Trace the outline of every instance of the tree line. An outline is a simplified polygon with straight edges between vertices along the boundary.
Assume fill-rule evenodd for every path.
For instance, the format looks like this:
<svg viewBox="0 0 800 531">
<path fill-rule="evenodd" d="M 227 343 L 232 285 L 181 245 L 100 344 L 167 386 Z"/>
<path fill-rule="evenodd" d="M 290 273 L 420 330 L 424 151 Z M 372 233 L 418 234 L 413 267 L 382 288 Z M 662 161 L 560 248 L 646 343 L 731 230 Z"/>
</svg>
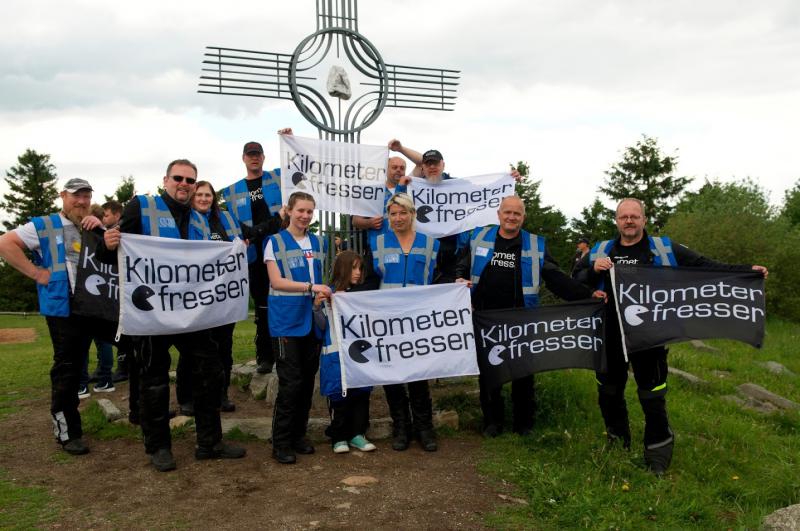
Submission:
<svg viewBox="0 0 800 531">
<path fill-rule="evenodd" d="M 635 144 L 624 149 L 619 160 L 610 166 L 593 202 L 583 208 L 577 217 L 570 219 L 555 206 L 544 204 L 539 189 L 542 181 L 532 177 L 529 164 L 523 160 L 512 165 L 525 177 L 517 186 L 517 193 L 526 203 L 525 229 L 546 237 L 549 253 L 568 271 L 578 238 L 587 238 L 591 243 L 616 237 L 614 213 L 603 201 L 613 204 L 626 197 L 640 198 L 646 206 L 649 233 L 666 235 L 714 259 L 732 263 L 759 263 L 770 268 L 768 307 L 769 313 L 800 322 L 800 268 L 795 267 L 800 259 L 800 178 L 785 194 L 780 208 L 769 204 L 769 192 L 749 178 L 723 183 L 717 180 L 707 180 L 696 192 L 686 191 L 694 178 L 677 175 L 678 155 L 664 153 L 655 138 L 644 135 Z M 18 163 L 6 171 L 5 180 L 9 189 L 0 202 L 6 231 L 12 229 L 34 217 L 57 211 L 55 201 L 58 197 L 56 169 L 48 156 L 29 149 L 18 157 Z M 36 311 L 36 293 L 32 283 L 5 263 L 0 263 L 0 311 Z M 104 198 L 125 203 L 136 193 L 133 176 L 124 176 L 113 195 Z"/>
</svg>

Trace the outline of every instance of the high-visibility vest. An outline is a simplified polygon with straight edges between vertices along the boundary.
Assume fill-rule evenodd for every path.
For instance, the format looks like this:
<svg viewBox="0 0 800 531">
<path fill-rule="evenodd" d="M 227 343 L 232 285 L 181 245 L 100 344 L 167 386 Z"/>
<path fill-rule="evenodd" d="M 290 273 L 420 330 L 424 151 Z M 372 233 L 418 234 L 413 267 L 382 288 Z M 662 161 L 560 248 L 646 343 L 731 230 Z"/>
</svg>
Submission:
<svg viewBox="0 0 800 531">
<path fill-rule="evenodd" d="M 50 271 L 50 277 L 47 285 L 37 284 L 37 288 L 40 313 L 45 316 L 66 317 L 70 315 L 69 300 L 69 279 L 67 274 L 65 239 L 62 221 L 59 214 L 52 214 L 45 216 L 32 218 L 32 221 L 37 231 L 40 249 L 35 255 L 34 262 Z"/>
<path fill-rule="evenodd" d="M 390 193 L 389 187 L 385 187 L 384 192 L 383 222 L 380 229 L 367 229 L 368 241 L 370 248 L 374 249 L 376 244 L 376 240 L 379 235 L 392 231 L 389 224 L 388 214 L 386 210 L 386 205 L 393 195 L 397 193 L 406 193 L 407 189 L 407 186 L 398 184 L 395 189 L 394 194 Z"/>
<path fill-rule="evenodd" d="M 226 203 L 227 209 L 240 225 L 254 226 L 250 195 L 247 185 L 247 179 L 242 179 L 220 191 Z M 271 171 L 263 171 L 262 176 L 262 194 L 270 215 L 278 215 L 282 204 L 280 175 L 281 171 L 279 167 Z M 257 249 L 253 243 L 248 248 L 248 263 L 254 263 L 257 257 Z"/>
<path fill-rule="evenodd" d="M 311 331 L 313 298 L 308 292 L 290 292 L 278 290 L 270 286 L 268 298 L 268 317 L 270 333 L 273 337 L 303 337 Z M 303 251 L 294 238 L 287 230 L 283 230 L 267 239 L 272 243 L 278 269 L 284 279 L 300 282 L 310 282 L 311 277 L 306 258 Z M 313 256 L 314 276 L 318 283 L 322 283 L 323 261 L 327 248 L 325 239 L 315 234 L 309 233 Z"/>
<path fill-rule="evenodd" d="M 327 397 L 333 402 L 343 400 L 346 396 L 342 389 L 341 374 L 341 362 L 337 344 L 332 341 L 331 321 L 330 317 L 326 315 L 327 325 L 323 333 L 317 329 L 317 335 L 322 336 L 323 342 L 320 360 L 320 391 L 321 395 Z M 348 388 L 346 394 L 361 393 L 369 393 L 373 387 L 364 387 L 362 388 Z M 336 290 L 331 286 L 332 292 Z"/>
<path fill-rule="evenodd" d="M 432 283 L 439 243 L 434 239 L 420 232 L 416 233 L 414 241 L 408 255 L 405 255 L 394 232 L 388 232 L 377 237 L 375 247 L 373 251 L 373 263 L 375 272 L 381 277 L 380 289 L 388 289 L 402 287 L 409 285 L 428 285 Z"/>
<path fill-rule="evenodd" d="M 176 223 L 176 221 L 163 198 L 161 196 L 137 195 L 141 210 L 141 216 L 142 234 L 148 236 L 155 236 L 168 238 L 181 239 L 180 230 Z M 207 240 L 210 236 L 210 229 L 207 221 L 197 212 L 191 209 L 190 214 L 189 228 L 187 236 L 189 240 Z"/>
<path fill-rule="evenodd" d="M 240 226 L 233 217 L 227 212 L 223 210 L 218 210 L 219 218 L 225 232 L 228 241 L 232 241 L 237 237 L 242 239 L 242 232 Z M 204 237 L 200 238 L 192 238 L 190 234 L 190 239 L 210 239 L 211 229 L 210 211 L 206 213 L 200 213 L 193 210 L 192 218 L 196 213 L 203 223 L 202 227 L 195 225 L 190 222 L 190 233 L 200 234 Z"/>
<path fill-rule="evenodd" d="M 672 247 L 672 241 L 667 237 L 656 237 L 647 235 L 649 247 L 653 257 L 653 264 L 658 266 L 667 267 L 677 267 L 677 262 Z M 599 259 L 608 257 L 617 239 L 601 241 L 595 244 L 590 253 L 590 267 L 593 267 L 594 262 Z M 598 289 L 604 289 L 604 281 L 601 280 L 598 285 Z"/>
<path fill-rule="evenodd" d="M 521 266 L 523 299 L 525 307 L 532 307 L 538 305 L 539 299 L 538 295 L 541 283 L 541 270 L 544 264 L 545 248 L 545 239 L 540 236 L 521 230 L 522 247 L 520 261 Z M 483 271 L 493 256 L 495 243 L 499 229 L 498 225 L 474 229 L 470 242 L 472 291 L 476 289 Z"/>
</svg>

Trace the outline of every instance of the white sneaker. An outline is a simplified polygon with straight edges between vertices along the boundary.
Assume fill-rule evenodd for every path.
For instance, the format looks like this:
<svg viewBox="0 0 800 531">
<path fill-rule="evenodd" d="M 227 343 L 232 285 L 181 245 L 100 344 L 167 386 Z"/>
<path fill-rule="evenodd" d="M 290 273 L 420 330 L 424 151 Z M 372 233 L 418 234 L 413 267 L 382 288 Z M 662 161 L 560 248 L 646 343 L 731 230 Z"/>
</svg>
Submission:
<svg viewBox="0 0 800 531">
<path fill-rule="evenodd" d="M 348 453 L 349 451 L 349 446 L 347 441 L 339 441 L 333 444 L 333 452 L 339 454 L 344 453 Z"/>
<path fill-rule="evenodd" d="M 79 388 L 78 395 L 79 399 L 83 399 L 88 398 L 91 396 L 88 390 L 88 386 L 82 386 Z"/>
</svg>

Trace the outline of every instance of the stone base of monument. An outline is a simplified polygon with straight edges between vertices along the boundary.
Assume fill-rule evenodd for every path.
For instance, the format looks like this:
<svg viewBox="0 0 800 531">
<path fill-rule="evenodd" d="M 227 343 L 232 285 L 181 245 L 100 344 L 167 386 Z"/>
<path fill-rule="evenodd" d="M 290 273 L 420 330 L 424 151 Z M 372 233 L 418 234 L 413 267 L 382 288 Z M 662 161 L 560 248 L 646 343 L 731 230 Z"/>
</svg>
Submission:
<svg viewBox="0 0 800 531">
<path fill-rule="evenodd" d="M 272 432 L 272 417 L 259 417 L 257 418 L 222 418 L 222 429 L 225 434 L 235 429 L 264 441 L 270 441 Z M 366 435 L 368 439 L 380 440 L 390 438 L 392 434 L 392 423 L 390 417 L 371 419 L 369 429 Z M 313 441 L 317 442 L 326 441 L 325 429 L 330 425 L 330 418 L 309 418 L 307 435 Z M 454 430 L 458 430 L 458 413 L 451 410 L 434 412 L 434 427 L 438 429 L 445 427 Z"/>
</svg>

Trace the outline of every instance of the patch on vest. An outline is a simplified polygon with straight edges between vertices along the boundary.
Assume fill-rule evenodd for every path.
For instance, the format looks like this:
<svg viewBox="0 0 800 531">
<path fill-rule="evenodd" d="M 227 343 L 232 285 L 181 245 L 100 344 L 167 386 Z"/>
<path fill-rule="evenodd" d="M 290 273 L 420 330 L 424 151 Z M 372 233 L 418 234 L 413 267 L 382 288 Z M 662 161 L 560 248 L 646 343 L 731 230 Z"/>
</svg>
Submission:
<svg viewBox="0 0 800 531">
<path fill-rule="evenodd" d="M 159 217 L 158 220 L 158 226 L 162 228 L 176 228 L 176 224 L 174 218 L 170 217 Z"/>
<path fill-rule="evenodd" d="M 289 257 L 287 261 L 288 265 L 290 269 L 300 268 L 304 267 L 307 262 L 306 261 L 305 257 L 293 256 L 295 257 Z"/>
<path fill-rule="evenodd" d="M 395 263 L 399 263 L 399 254 L 389 254 L 384 256 L 384 260 L 383 263 L 386 264 Z"/>
<path fill-rule="evenodd" d="M 476 255 L 484 257 L 488 256 L 489 250 L 487 247 L 478 247 L 476 250 Z"/>
</svg>

